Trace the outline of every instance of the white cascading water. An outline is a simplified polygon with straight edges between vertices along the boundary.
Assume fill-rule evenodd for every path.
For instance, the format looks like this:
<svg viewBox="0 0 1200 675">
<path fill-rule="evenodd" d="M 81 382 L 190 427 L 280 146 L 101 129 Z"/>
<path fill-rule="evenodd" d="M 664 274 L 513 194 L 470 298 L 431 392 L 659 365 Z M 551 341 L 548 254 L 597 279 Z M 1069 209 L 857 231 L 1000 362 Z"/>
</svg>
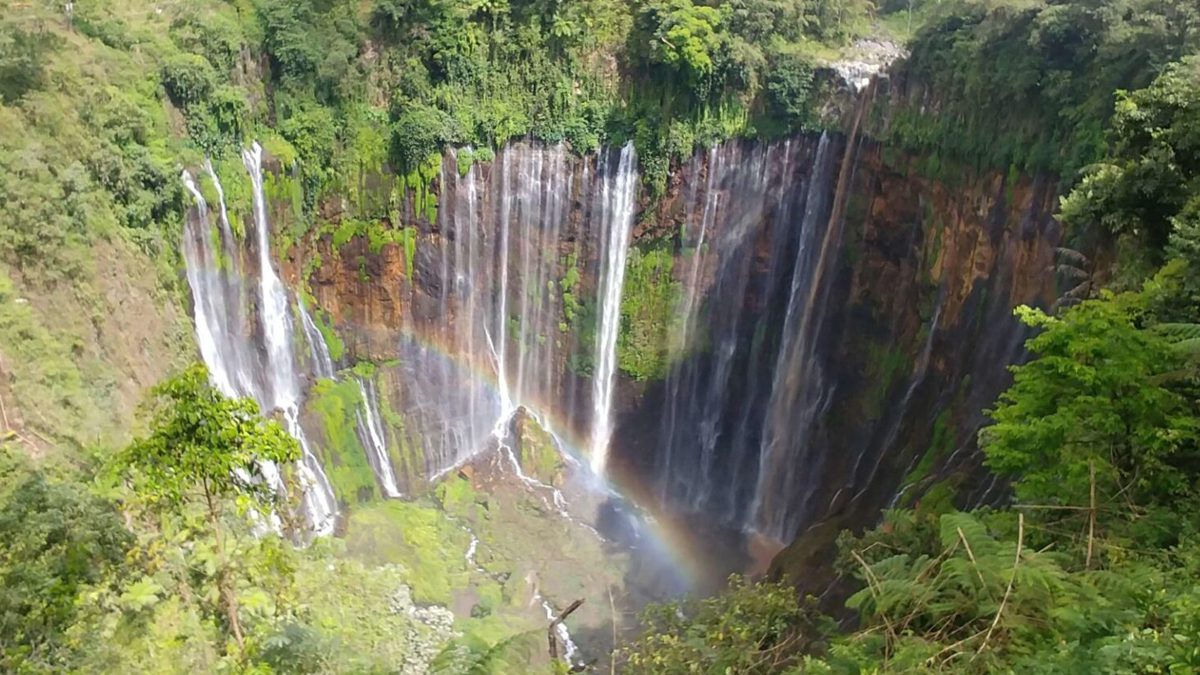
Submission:
<svg viewBox="0 0 1200 675">
<path fill-rule="evenodd" d="M 181 179 L 196 203 L 196 217 L 186 224 L 183 245 L 188 281 L 192 292 L 198 345 L 214 384 L 224 395 L 253 397 L 266 414 L 281 409 L 286 430 L 298 440 L 303 454 L 297 468 L 304 491 L 302 507 L 312 532 L 323 535 L 332 532 L 337 511 L 332 489 L 299 423 L 299 382 L 291 349 L 291 326 L 287 294 L 270 264 L 268 228 L 261 173 L 261 148 L 256 144 L 242 156 L 254 188 L 254 218 L 260 255 L 259 317 L 265 344 L 260 348 L 245 322 L 249 312 L 240 272 L 240 255 L 228 222 L 221 184 L 210 164 L 205 166 L 220 199 L 220 236 L 214 238 L 208 206 L 190 174 L 184 171 Z M 286 489 L 277 467 L 266 462 L 259 466 L 264 479 L 278 490 Z"/>
<path fill-rule="evenodd" d="M 374 382 L 368 379 L 358 378 L 358 384 L 363 404 L 361 410 L 356 413 L 358 425 L 365 438 L 366 444 L 375 457 L 372 465 L 386 497 L 396 498 L 401 496 L 391 464 L 387 447 L 385 434 L 380 418 Z"/>
<path fill-rule="evenodd" d="M 593 408 L 590 461 L 593 474 L 604 476 L 613 428 L 611 413 L 617 361 L 617 340 L 620 323 L 620 309 L 626 264 L 635 212 L 637 183 L 636 156 L 631 142 L 621 150 L 617 173 L 604 183 L 602 197 L 606 210 L 601 215 L 602 243 L 600 283 L 598 293 L 600 320 L 596 346 L 595 369 L 593 384 Z"/>
<path fill-rule="evenodd" d="M 568 433 L 591 429 L 590 416 L 575 408 L 577 393 L 583 409 L 592 383 L 577 376 L 571 364 L 591 364 L 603 360 L 610 372 L 606 410 L 610 407 L 620 286 L 616 273 L 605 278 L 613 297 L 605 309 L 610 317 L 607 349 L 578 343 L 592 306 L 584 308 L 585 298 L 599 285 L 608 251 L 614 256 L 622 274 L 629 239 L 637 182 L 633 148 L 615 149 L 575 162 L 564 144 L 513 143 L 498 151 L 495 161 L 459 171 L 453 154 L 447 157 L 438 180 L 441 188 L 436 238 L 422 239 L 416 255 L 418 272 L 423 261 L 432 278 L 445 281 L 412 296 L 411 308 L 426 307 L 422 315 L 410 314 L 399 330 L 399 373 L 388 392 L 389 403 L 405 417 L 400 442 L 419 449 L 425 476 L 439 476 L 483 450 L 512 445 L 506 438 L 513 414 L 521 407 L 531 412 L 547 431 L 559 438 L 552 422 Z M 613 227 L 618 247 L 607 246 Z"/>
<path fill-rule="evenodd" d="M 310 351 L 314 374 L 320 378 L 333 378 L 337 373 L 328 347 L 323 336 L 307 310 L 303 301 L 299 301 L 297 307 L 303 332 Z"/>
<path fill-rule="evenodd" d="M 298 440 L 302 450 L 302 456 L 298 466 L 304 493 L 304 507 L 312 530 L 321 535 L 333 532 L 337 513 L 336 500 L 331 486 L 318 459 L 312 451 L 299 420 L 300 386 L 292 349 L 292 327 L 287 293 L 273 267 L 270 253 L 269 230 L 262 176 L 262 148 L 256 141 L 249 149 L 243 150 L 242 158 L 252 182 L 254 219 L 259 252 L 259 314 L 266 350 L 265 372 L 270 389 L 261 393 L 267 409 L 283 410 L 287 429 Z"/>
</svg>

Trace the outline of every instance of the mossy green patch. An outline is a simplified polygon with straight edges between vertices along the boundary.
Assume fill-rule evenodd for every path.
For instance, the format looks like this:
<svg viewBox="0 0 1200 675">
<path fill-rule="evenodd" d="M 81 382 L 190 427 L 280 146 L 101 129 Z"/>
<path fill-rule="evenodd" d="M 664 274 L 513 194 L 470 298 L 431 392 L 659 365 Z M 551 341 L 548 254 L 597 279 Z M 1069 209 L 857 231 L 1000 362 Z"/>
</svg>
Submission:
<svg viewBox="0 0 1200 675">
<path fill-rule="evenodd" d="M 336 494 L 343 502 L 366 502 L 376 497 L 375 475 L 368 462 L 356 430 L 356 412 L 361 404 L 361 394 L 357 383 L 352 380 L 337 381 L 328 379 L 319 379 L 310 392 L 309 407 L 321 420 L 325 440 L 320 449 L 324 467 Z"/>
<path fill-rule="evenodd" d="M 433 222 L 437 221 L 438 196 L 432 186 L 435 179 L 439 176 L 441 164 L 441 155 L 436 153 L 431 155 L 415 169 L 405 175 L 401 184 L 411 198 L 414 212 L 425 217 L 427 221 Z"/>
<path fill-rule="evenodd" d="M 406 268 L 406 274 L 410 281 L 413 279 L 414 271 L 415 257 L 417 242 L 417 229 L 414 227 L 406 227 L 398 231 L 399 236 L 399 240 L 403 248 Z"/>
<path fill-rule="evenodd" d="M 636 247 L 629 252 L 620 310 L 621 324 L 617 342 L 618 364 L 621 370 L 638 380 L 651 380 L 665 377 L 668 367 L 668 337 L 682 287 L 673 277 L 674 256 L 666 248 L 660 247 L 644 251 Z"/>
<path fill-rule="evenodd" d="M 865 414 L 869 420 L 878 420 L 893 384 L 909 360 L 902 351 L 893 347 L 886 347 L 873 343 L 868 346 L 867 352 L 869 380 L 874 383 L 867 397 L 865 405 Z"/>
<path fill-rule="evenodd" d="M 346 554 L 372 564 L 399 563 L 406 568 L 414 600 L 420 603 L 450 604 L 454 589 L 467 587 L 469 577 L 464 554 L 469 543 L 469 536 L 437 508 L 427 503 L 387 500 L 352 510 L 346 541 Z"/>
<path fill-rule="evenodd" d="M 446 511 L 452 513 L 462 513 L 475 502 L 476 494 L 469 480 L 455 475 L 439 483 L 436 487 L 434 492 L 437 500 Z"/>
<path fill-rule="evenodd" d="M 327 311 L 320 309 L 315 309 L 311 313 L 314 323 L 321 334 L 332 359 L 335 362 L 339 361 L 345 354 L 345 346 L 343 341 L 337 333 L 334 327 L 330 316 Z M 314 302 L 310 306 L 315 306 Z"/>
<path fill-rule="evenodd" d="M 553 437 L 531 417 L 525 416 L 521 425 L 517 451 L 517 459 L 524 473 L 548 484 L 558 484 L 565 464 Z"/>
<path fill-rule="evenodd" d="M 943 410 L 935 420 L 929 446 L 922 455 L 916 467 L 906 475 L 902 483 L 904 491 L 901 495 L 901 501 L 929 477 L 938 461 L 942 460 L 953 451 L 955 442 L 954 431 L 951 425 L 950 410 Z M 929 499 L 941 484 L 938 484 L 925 491 L 923 502 Z"/>
<path fill-rule="evenodd" d="M 565 262 L 565 271 L 559 285 L 563 309 L 563 316 L 567 325 L 573 324 L 580 311 L 580 303 L 576 296 L 581 276 L 578 263 L 578 241 L 573 249 L 567 256 Z"/>
</svg>

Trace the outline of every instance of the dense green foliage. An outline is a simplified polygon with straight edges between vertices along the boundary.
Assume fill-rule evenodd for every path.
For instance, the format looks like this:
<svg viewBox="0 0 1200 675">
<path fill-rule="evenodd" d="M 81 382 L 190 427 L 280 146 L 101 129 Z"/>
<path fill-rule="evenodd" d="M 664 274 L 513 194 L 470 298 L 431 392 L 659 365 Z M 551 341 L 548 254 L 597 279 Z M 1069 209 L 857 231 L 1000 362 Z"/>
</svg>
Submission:
<svg viewBox="0 0 1200 675">
<path fill-rule="evenodd" d="M 292 460 L 297 445 L 250 402 L 221 397 L 196 367 L 156 388 L 145 433 L 99 471 L 83 460 L 124 444 L 132 390 L 161 374 L 187 345 L 177 324 L 145 308 L 180 305 L 175 249 L 185 202 L 177 174 L 211 156 L 240 236 L 250 199 L 237 150 L 258 138 L 282 170 L 268 178 L 268 195 L 290 204 L 289 241 L 318 225 L 336 240 L 365 234 L 372 249 L 400 242 L 413 276 L 416 229 L 389 229 L 404 211 L 435 221 L 440 150 L 461 144 L 460 170 L 517 136 L 567 142 L 576 153 L 633 139 L 652 196 L 662 193 L 671 161 L 719 138 L 772 136 L 821 125 L 818 67 L 838 48 L 866 30 L 872 7 L 860 0 L 494 0 L 199 0 L 183 3 L 106 0 L 71 5 L 39 0 L 7 4 L 0 21 L 0 400 L 19 404 L 0 438 L 0 670 L 19 672 L 422 672 L 506 672 L 527 661 L 538 636 L 501 612 L 529 595 L 513 561 L 529 541 L 505 542 L 469 567 L 459 517 L 481 532 L 513 528 L 522 507 L 479 496 L 456 477 L 428 501 L 360 505 L 376 488 L 354 429 L 355 387 L 326 381 L 314 387 L 313 412 L 325 419 L 327 468 L 356 525 L 347 538 L 299 548 L 269 525 L 291 511 L 261 479 L 259 462 Z M 1062 208 L 1074 242 L 1118 241 L 1120 294 L 1095 297 L 1057 316 L 1022 310 L 1039 331 L 982 438 L 989 467 L 1013 483 L 1014 504 L 997 511 L 953 512 L 943 490 L 927 496 L 916 511 L 889 512 L 881 528 L 842 541 L 841 571 L 858 586 L 846 602 L 859 624 L 842 634 L 783 586 L 737 584 L 720 597 L 650 610 L 647 635 L 620 655 L 631 672 L 1186 672 L 1200 668 L 1197 518 L 1200 207 L 1200 63 L 1182 56 L 1196 48 L 1198 11 L 1188 0 L 965 0 L 906 3 L 922 20 L 905 73 L 909 97 L 874 120 L 883 140 L 924 153 L 944 177 L 960 164 L 1084 176 Z M 636 379 L 662 378 L 677 289 L 670 254 L 650 249 L 631 252 L 618 346 L 620 367 Z M 587 347 L 595 311 L 573 258 L 560 285 L 567 320 Z M 557 456 L 530 448 L 521 453 L 530 471 L 553 481 Z M 413 602 L 469 602 L 469 625 Z M 119 359 L 152 363 L 134 378 L 111 363 Z M 322 203 L 345 207 L 336 224 L 322 222 Z M 399 178 L 381 188 L 366 181 L 387 167 Z M 144 321 L 156 343 L 146 336 L 123 336 Z"/>
<path fill-rule="evenodd" d="M 1063 219 L 1076 230 L 1132 239 L 1145 256 L 1150 264 L 1160 264 L 1166 256 L 1195 258 L 1200 251 L 1200 128 L 1195 121 L 1200 114 L 1200 56 L 1193 56 L 1167 68 L 1148 88 L 1130 92 L 1118 92 L 1112 134 L 1113 154 L 1090 168 L 1081 182 L 1063 203 Z"/>
<path fill-rule="evenodd" d="M 394 503 L 406 515 L 388 523 L 407 538 L 383 563 L 363 564 L 338 543 L 319 540 L 301 548 L 270 530 L 271 508 L 287 522 L 287 507 L 263 483 L 249 480 L 262 460 L 287 461 L 297 453 L 296 443 L 274 422 L 259 418 L 253 401 L 226 399 L 208 385 L 205 371 L 197 365 L 157 386 L 147 408 L 147 430 L 93 478 L 70 469 L 36 468 L 6 445 L 0 447 L 0 664 L 5 673 L 78 672 L 172 673 L 208 672 L 301 673 L 423 672 L 451 641 L 453 617 L 446 609 L 415 606 L 412 589 L 418 585 L 448 601 L 447 559 L 460 557 L 466 535 L 437 511 L 423 505 Z M 490 652 L 507 634 L 485 638 L 471 633 L 472 650 Z"/>
<path fill-rule="evenodd" d="M 899 144 L 931 154 L 944 166 L 956 162 L 980 168 L 1013 166 L 1026 171 L 1048 170 L 1068 176 L 1105 155 L 1105 129 L 1113 110 L 1113 90 L 1132 89 L 1147 86 L 1161 66 L 1194 50 L 1200 25 L 1200 13 L 1194 3 L 1151 0 L 1105 0 L 1098 2 L 1032 2 L 1001 0 L 974 0 L 962 3 L 941 3 L 912 41 L 907 76 L 915 86 L 899 109 L 887 111 L 891 121 L 886 135 Z"/>
<path fill-rule="evenodd" d="M 54 668 L 63 662 L 59 646 L 67 629 L 74 623 L 78 612 L 77 599 L 83 588 L 102 580 L 105 569 L 120 563 L 133 538 L 123 527 L 113 506 L 88 494 L 67 477 L 52 477 L 33 470 L 23 458 L 0 446 L 0 636 L 0 669 L 9 672 L 25 669 Z"/>
<path fill-rule="evenodd" d="M 790 586 L 770 583 L 749 584 L 734 575 L 728 589 L 717 597 L 651 606 L 642 618 L 647 631 L 645 637 L 619 655 L 623 666 L 631 672 L 672 673 L 775 673 L 797 668 L 803 661 L 803 650 L 819 632 L 820 614 L 803 606 Z"/>
<path fill-rule="evenodd" d="M 617 344 L 617 363 L 621 370 L 638 380 L 652 380 L 665 378 L 668 368 L 668 339 L 681 295 L 681 286 L 672 276 L 674 257 L 668 249 L 656 248 L 645 251 L 634 247 L 629 253 L 620 307 L 621 321 Z"/>
</svg>

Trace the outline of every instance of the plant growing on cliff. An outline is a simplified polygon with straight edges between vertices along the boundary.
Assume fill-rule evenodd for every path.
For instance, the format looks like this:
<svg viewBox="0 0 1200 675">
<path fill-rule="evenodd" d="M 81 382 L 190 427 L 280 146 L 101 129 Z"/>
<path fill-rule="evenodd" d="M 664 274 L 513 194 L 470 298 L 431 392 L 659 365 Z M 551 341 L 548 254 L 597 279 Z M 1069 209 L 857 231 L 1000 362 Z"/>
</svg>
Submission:
<svg viewBox="0 0 1200 675">
<path fill-rule="evenodd" d="M 619 368 L 638 380 L 662 379 L 668 368 L 668 337 L 671 327 L 669 317 L 674 317 L 682 286 L 673 278 L 674 257 L 671 252 L 663 247 L 644 251 L 635 247 L 629 254 L 620 310 L 621 322 L 617 344 Z"/>
</svg>

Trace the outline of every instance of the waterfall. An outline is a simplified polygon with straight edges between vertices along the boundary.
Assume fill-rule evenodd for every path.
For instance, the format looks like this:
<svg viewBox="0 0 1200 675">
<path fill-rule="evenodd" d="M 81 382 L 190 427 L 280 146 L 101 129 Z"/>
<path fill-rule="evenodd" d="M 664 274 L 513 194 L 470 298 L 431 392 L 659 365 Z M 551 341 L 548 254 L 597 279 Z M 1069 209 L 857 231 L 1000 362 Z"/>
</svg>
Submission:
<svg viewBox="0 0 1200 675">
<path fill-rule="evenodd" d="M 620 321 L 620 307 L 635 207 L 637 182 L 636 159 L 632 143 L 628 143 L 621 151 L 616 175 L 605 178 L 601 193 L 602 206 L 600 226 L 603 244 L 601 256 L 602 264 L 598 294 L 600 306 L 600 323 L 596 347 L 595 370 L 593 384 L 593 410 L 590 460 L 593 473 L 604 476 L 612 430 L 611 412 L 617 362 L 617 340 Z"/>
<path fill-rule="evenodd" d="M 782 538 L 787 501 L 782 492 L 794 484 L 797 470 L 813 469 L 791 458 L 788 449 L 804 446 L 816 417 L 826 399 L 820 367 L 815 357 L 815 317 L 824 310 L 812 299 L 821 282 L 819 266 L 821 242 L 818 237 L 822 229 L 827 236 L 830 228 L 822 228 L 828 216 L 828 203 L 832 170 L 828 135 L 822 135 L 817 150 L 812 176 L 809 183 L 783 327 L 783 342 L 774 368 L 762 435 L 758 479 L 752 511 L 761 530 Z"/>
<path fill-rule="evenodd" d="M 823 474 L 819 427 L 834 392 L 823 357 L 825 302 L 837 264 L 853 140 L 826 135 L 771 143 L 729 141 L 698 154 L 679 171 L 684 193 L 664 211 L 663 231 L 680 233 L 672 279 L 676 316 L 666 317 L 666 378 L 646 392 L 661 415 L 636 427 L 617 426 L 621 307 L 637 202 L 638 177 L 632 144 L 576 159 L 563 146 L 518 142 L 499 150 L 493 162 L 460 166 L 449 152 L 440 168 L 438 219 L 419 232 L 412 273 L 398 280 L 401 296 L 393 365 L 386 393 L 376 390 L 385 380 L 358 379 L 357 432 L 384 495 L 402 494 L 388 443 L 397 443 L 403 455 L 419 459 L 411 477 L 436 477 L 485 450 L 511 448 L 511 419 L 524 407 L 557 438 L 581 437 L 592 473 L 603 477 L 613 451 L 643 462 L 660 500 L 673 509 L 714 514 L 726 522 L 786 540 L 806 515 L 805 493 Z M 221 388 L 258 398 L 265 410 L 279 409 L 305 451 L 299 469 L 308 491 L 304 506 L 313 522 L 327 522 L 335 512 L 333 493 L 298 421 L 303 396 L 297 359 L 318 378 L 337 378 L 338 371 L 310 308 L 292 300 L 272 265 L 259 145 L 242 153 L 254 190 L 254 257 L 244 278 L 226 215 L 216 236 L 188 236 L 184 245 L 196 301 L 198 343 Z M 383 393 L 404 421 L 388 429 L 378 406 Z M 208 206 L 192 184 L 201 228 L 213 232 Z"/>
<path fill-rule="evenodd" d="M 299 419 L 300 387 L 292 349 L 292 327 L 287 293 L 273 267 L 270 253 L 269 230 L 262 176 L 262 147 L 256 142 L 242 153 L 242 157 L 253 187 L 253 208 L 259 258 L 259 316 L 265 343 L 266 361 L 263 365 L 269 388 L 259 394 L 265 409 L 283 410 L 287 429 L 299 442 L 303 455 L 297 465 L 304 490 L 303 504 L 314 533 L 325 534 L 332 532 L 337 513 L 335 496 L 319 460 L 312 451 Z"/>
<path fill-rule="evenodd" d="M 419 448 L 426 476 L 435 476 L 463 463 L 478 452 L 505 445 L 511 417 L 520 407 L 529 411 L 552 433 L 593 431 L 593 420 L 603 420 L 598 432 L 610 436 L 620 295 L 636 200 L 637 178 L 633 146 L 578 160 L 564 146 L 520 142 L 501 149 L 491 164 L 475 164 L 460 172 L 455 155 L 447 155 L 440 172 L 441 202 L 434 233 L 420 251 L 440 282 L 436 287 L 414 290 L 412 305 L 423 309 L 407 318 L 399 333 L 399 371 L 387 396 L 404 418 L 405 441 Z M 589 331 L 592 313 L 596 314 L 596 342 L 580 343 L 580 335 Z M 603 385 L 597 387 L 581 373 L 591 364 Z M 605 288 L 605 300 L 587 304 L 594 288 Z M 600 402 L 583 411 L 598 393 Z"/>
<path fill-rule="evenodd" d="M 363 402 L 362 409 L 356 413 L 360 435 L 365 436 L 364 447 L 368 447 L 375 457 L 371 464 L 381 484 L 384 494 L 388 497 L 395 498 L 401 496 L 391 464 L 387 448 L 385 433 L 381 423 L 375 386 L 372 381 L 358 378 L 360 394 Z"/>
<path fill-rule="evenodd" d="M 669 508 L 712 513 L 732 524 L 742 525 L 752 495 L 746 484 L 757 474 L 756 449 L 769 376 L 781 322 L 778 308 L 782 306 L 789 267 L 789 251 L 798 244 L 800 225 L 790 214 L 803 199 L 811 161 L 800 142 L 756 145 L 732 142 L 711 148 L 705 155 L 697 155 L 684 170 L 690 186 L 679 225 L 682 251 L 675 271 L 680 283 L 675 329 L 669 337 L 669 369 L 662 395 L 663 413 L 653 454 L 658 497 Z M 771 251 L 764 264 L 762 250 Z"/>
<path fill-rule="evenodd" d="M 306 341 L 308 345 L 314 373 L 318 378 L 333 378 L 336 372 L 330 352 L 322 334 L 307 310 L 303 301 L 298 301 L 297 307 Z"/>
<path fill-rule="evenodd" d="M 271 265 L 265 200 L 262 191 L 261 148 L 256 144 L 242 156 L 254 188 L 254 217 L 259 253 L 259 318 L 264 345 L 257 342 L 245 319 L 251 315 L 249 299 L 242 284 L 240 251 L 230 228 L 221 185 L 209 162 L 205 168 L 220 197 L 220 234 L 214 238 L 208 205 L 187 171 L 181 177 L 196 205 L 195 216 L 186 223 L 183 244 L 188 281 L 192 292 L 198 347 L 217 389 L 229 396 L 254 398 L 265 413 L 281 409 L 286 430 L 297 439 L 303 454 L 296 467 L 304 492 L 301 505 L 313 533 L 331 533 L 337 510 L 332 488 L 299 422 L 300 387 L 291 347 L 291 322 L 286 291 Z M 259 467 L 266 480 L 278 490 L 286 489 L 277 467 L 265 462 Z M 301 317 L 308 316 L 301 306 Z"/>
</svg>

